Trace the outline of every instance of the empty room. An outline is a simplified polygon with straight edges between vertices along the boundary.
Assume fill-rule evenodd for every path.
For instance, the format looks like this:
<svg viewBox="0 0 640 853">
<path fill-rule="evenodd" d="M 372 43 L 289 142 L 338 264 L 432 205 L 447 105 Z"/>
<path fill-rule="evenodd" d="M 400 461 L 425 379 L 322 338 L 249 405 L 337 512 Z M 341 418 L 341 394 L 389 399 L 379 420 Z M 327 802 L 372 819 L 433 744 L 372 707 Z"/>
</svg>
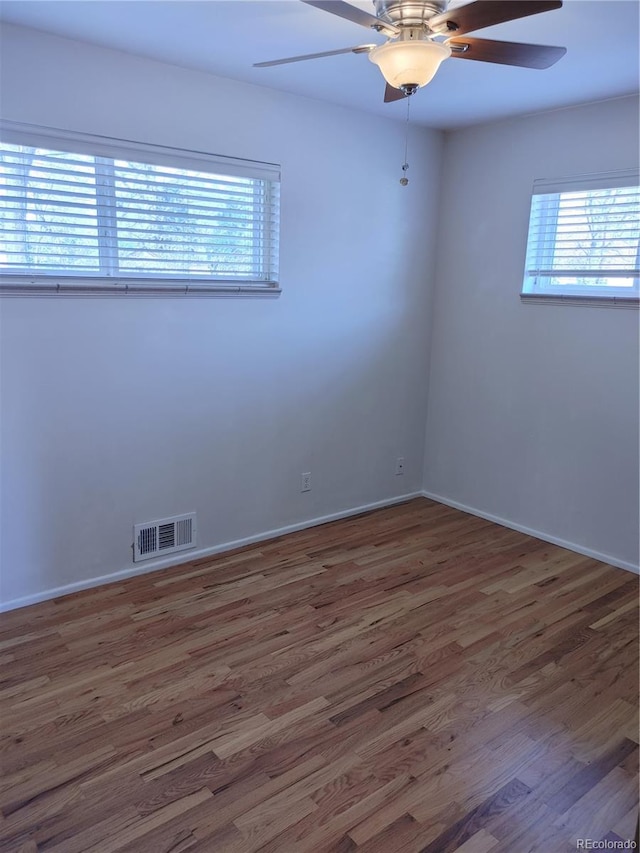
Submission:
<svg viewBox="0 0 640 853">
<path fill-rule="evenodd" d="M 639 4 L 629 0 L 3 0 L 0 12 L 0 851 L 75 853 L 556 853 L 638 848 L 638 682 L 640 321 Z"/>
</svg>

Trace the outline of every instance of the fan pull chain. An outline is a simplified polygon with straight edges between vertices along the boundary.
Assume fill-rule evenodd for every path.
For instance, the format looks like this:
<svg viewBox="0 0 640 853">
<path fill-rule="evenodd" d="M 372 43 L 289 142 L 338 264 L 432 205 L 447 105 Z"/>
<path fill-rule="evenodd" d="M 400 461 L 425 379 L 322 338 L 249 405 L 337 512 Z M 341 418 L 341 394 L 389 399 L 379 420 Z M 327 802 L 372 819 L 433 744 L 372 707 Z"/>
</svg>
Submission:
<svg viewBox="0 0 640 853">
<path fill-rule="evenodd" d="M 408 186 L 409 180 L 406 175 L 408 168 L 409 170 L 408 157 L 408 144 L 409 130 L 410 108 L 411 96 L 407 95 L 407 113 L 405 131 L 405 147 L 404 162 L 402 166 L 403 175 L 399 182 L 403 186 Z"/>
</svg>

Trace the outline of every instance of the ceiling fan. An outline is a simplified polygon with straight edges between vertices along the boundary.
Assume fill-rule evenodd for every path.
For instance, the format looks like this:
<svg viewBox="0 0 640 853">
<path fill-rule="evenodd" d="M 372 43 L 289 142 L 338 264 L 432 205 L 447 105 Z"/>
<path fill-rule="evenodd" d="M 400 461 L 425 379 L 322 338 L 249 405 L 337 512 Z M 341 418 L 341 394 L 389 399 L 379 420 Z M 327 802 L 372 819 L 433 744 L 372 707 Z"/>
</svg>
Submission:
<svg viewBox="0 0 640 853">
<path fill-rule="evenodd" d="M 444 59 L 451 57 L 538 69 L 547 68 L 556 63 L 566 52 L 566 48 L 466 37 L 467 33 L 509 21 L 560 8 L 562 0 L 477 0 L 466 5 L 447 9 L 448 0 L 373 0 L 375 15 L 341 0 L 301 0 L 309 5 L 359 24 L 387 36 L 387 41 L 381 45 L 369 44 L 257 63 L 253 67 L 266 67 L 347 53 L 366 54 L 379 68 L 387 84 L 384 99 L 386 103 L 410 96 L 432 79 Z"/>
</svg>

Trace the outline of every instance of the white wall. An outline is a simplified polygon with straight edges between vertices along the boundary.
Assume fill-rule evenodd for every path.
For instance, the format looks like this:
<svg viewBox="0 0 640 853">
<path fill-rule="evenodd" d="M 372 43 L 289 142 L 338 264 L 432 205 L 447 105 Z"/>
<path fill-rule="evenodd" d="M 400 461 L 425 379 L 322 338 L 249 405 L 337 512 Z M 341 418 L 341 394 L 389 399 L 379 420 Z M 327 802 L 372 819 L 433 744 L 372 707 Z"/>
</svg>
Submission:
<svg viewBox="0 0 640 853">
<path fill-rule="evenodd" d="M 637 310 L 558 305 L 522 304 L 519 298 L 524 263 L 530 196 L 533 178 L 564 176 L 634 167 L 638 161 L 638 112 L 636 99 L 626 98 L 458 131 L 446 137 L 432 344 L 425 463 L 426 492 L 540 533 L 544 537 L 571 543 L 580 551 L 592 551 L 628 568 L 638 564 L 638 316 Z"/>
<path fill-rule="evenodd" d="M 428 321 L 442 134 L 414 128 L 411 140 L 411 186 L 399 186 L 404 149 L 403 125 L 260 87 L 242 84 L 7 25 L 2 32 L 2 115 L 6 119 L 281 163 L 283 172 L 281 268 L 282 296 L 275 299 L 6 298 L 0 302 L 2 391 L 2 600 L 12 602 L 44 596 L 48 591 L 131 569 L 132 524 L 195 509 L 199 515 L 199 548 L 203 549 L 421 490 L 427 391 Z M 312 471 L 313 491 L 300 494 L 300 473 Z M 406 475 L 395 477 L 395 459 L 405 456 Z"/>
</svg>

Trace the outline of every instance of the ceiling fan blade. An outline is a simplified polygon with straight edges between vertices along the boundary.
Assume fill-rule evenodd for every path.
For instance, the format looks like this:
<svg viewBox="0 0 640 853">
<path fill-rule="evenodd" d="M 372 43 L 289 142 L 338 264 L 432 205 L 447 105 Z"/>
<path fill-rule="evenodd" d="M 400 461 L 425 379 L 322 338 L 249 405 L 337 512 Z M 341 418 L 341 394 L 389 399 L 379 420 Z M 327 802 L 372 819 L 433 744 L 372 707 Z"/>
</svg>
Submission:
<svg viewBox="0 0 640 853">
<path fill-rule="evenodd" d="M 361 9 L 341 0 L 301 0 L 306 4 L 331 13 L 363 26 L 374 29 L 388 36 L 400 34 L 399 28 L 376 17 Z"/>
<path fill-rule="evenodd" d="M 386 85 L 384 97 L 384 102 L 387 103 L 403 99 L 407 97 L 402 91 L 394 87 L 387 83 Z"/>
<path fill-rule="evenodd" d="M 303 61 L 325 57 L 351 53 L 368 53 L 377 45 L 364 45 L 348 48 L 297 56 L 270 61 L 256 63 L 252 66 L 257 68 L 274 66 L 301 61 Z"/>
<path fill-rule="evenodd" d="M 452 50 L 452 57 L 530 68 L 543 69 L 550 67 L 565 55 L 567 48 L 561 47 L 498 41 L 485 39 L 461 37 L 450 39 L 446 42 Z"/>
<path fill-rule="evenodd" d="M 439 33 L 455 33 L 460 35 L 494 25 L 552 10 L 562 7 L 562 0 L 477 0 L 470 4 L 452 9 L 435 16 L 429 20 L 429 27 Z"/>
</svg>

